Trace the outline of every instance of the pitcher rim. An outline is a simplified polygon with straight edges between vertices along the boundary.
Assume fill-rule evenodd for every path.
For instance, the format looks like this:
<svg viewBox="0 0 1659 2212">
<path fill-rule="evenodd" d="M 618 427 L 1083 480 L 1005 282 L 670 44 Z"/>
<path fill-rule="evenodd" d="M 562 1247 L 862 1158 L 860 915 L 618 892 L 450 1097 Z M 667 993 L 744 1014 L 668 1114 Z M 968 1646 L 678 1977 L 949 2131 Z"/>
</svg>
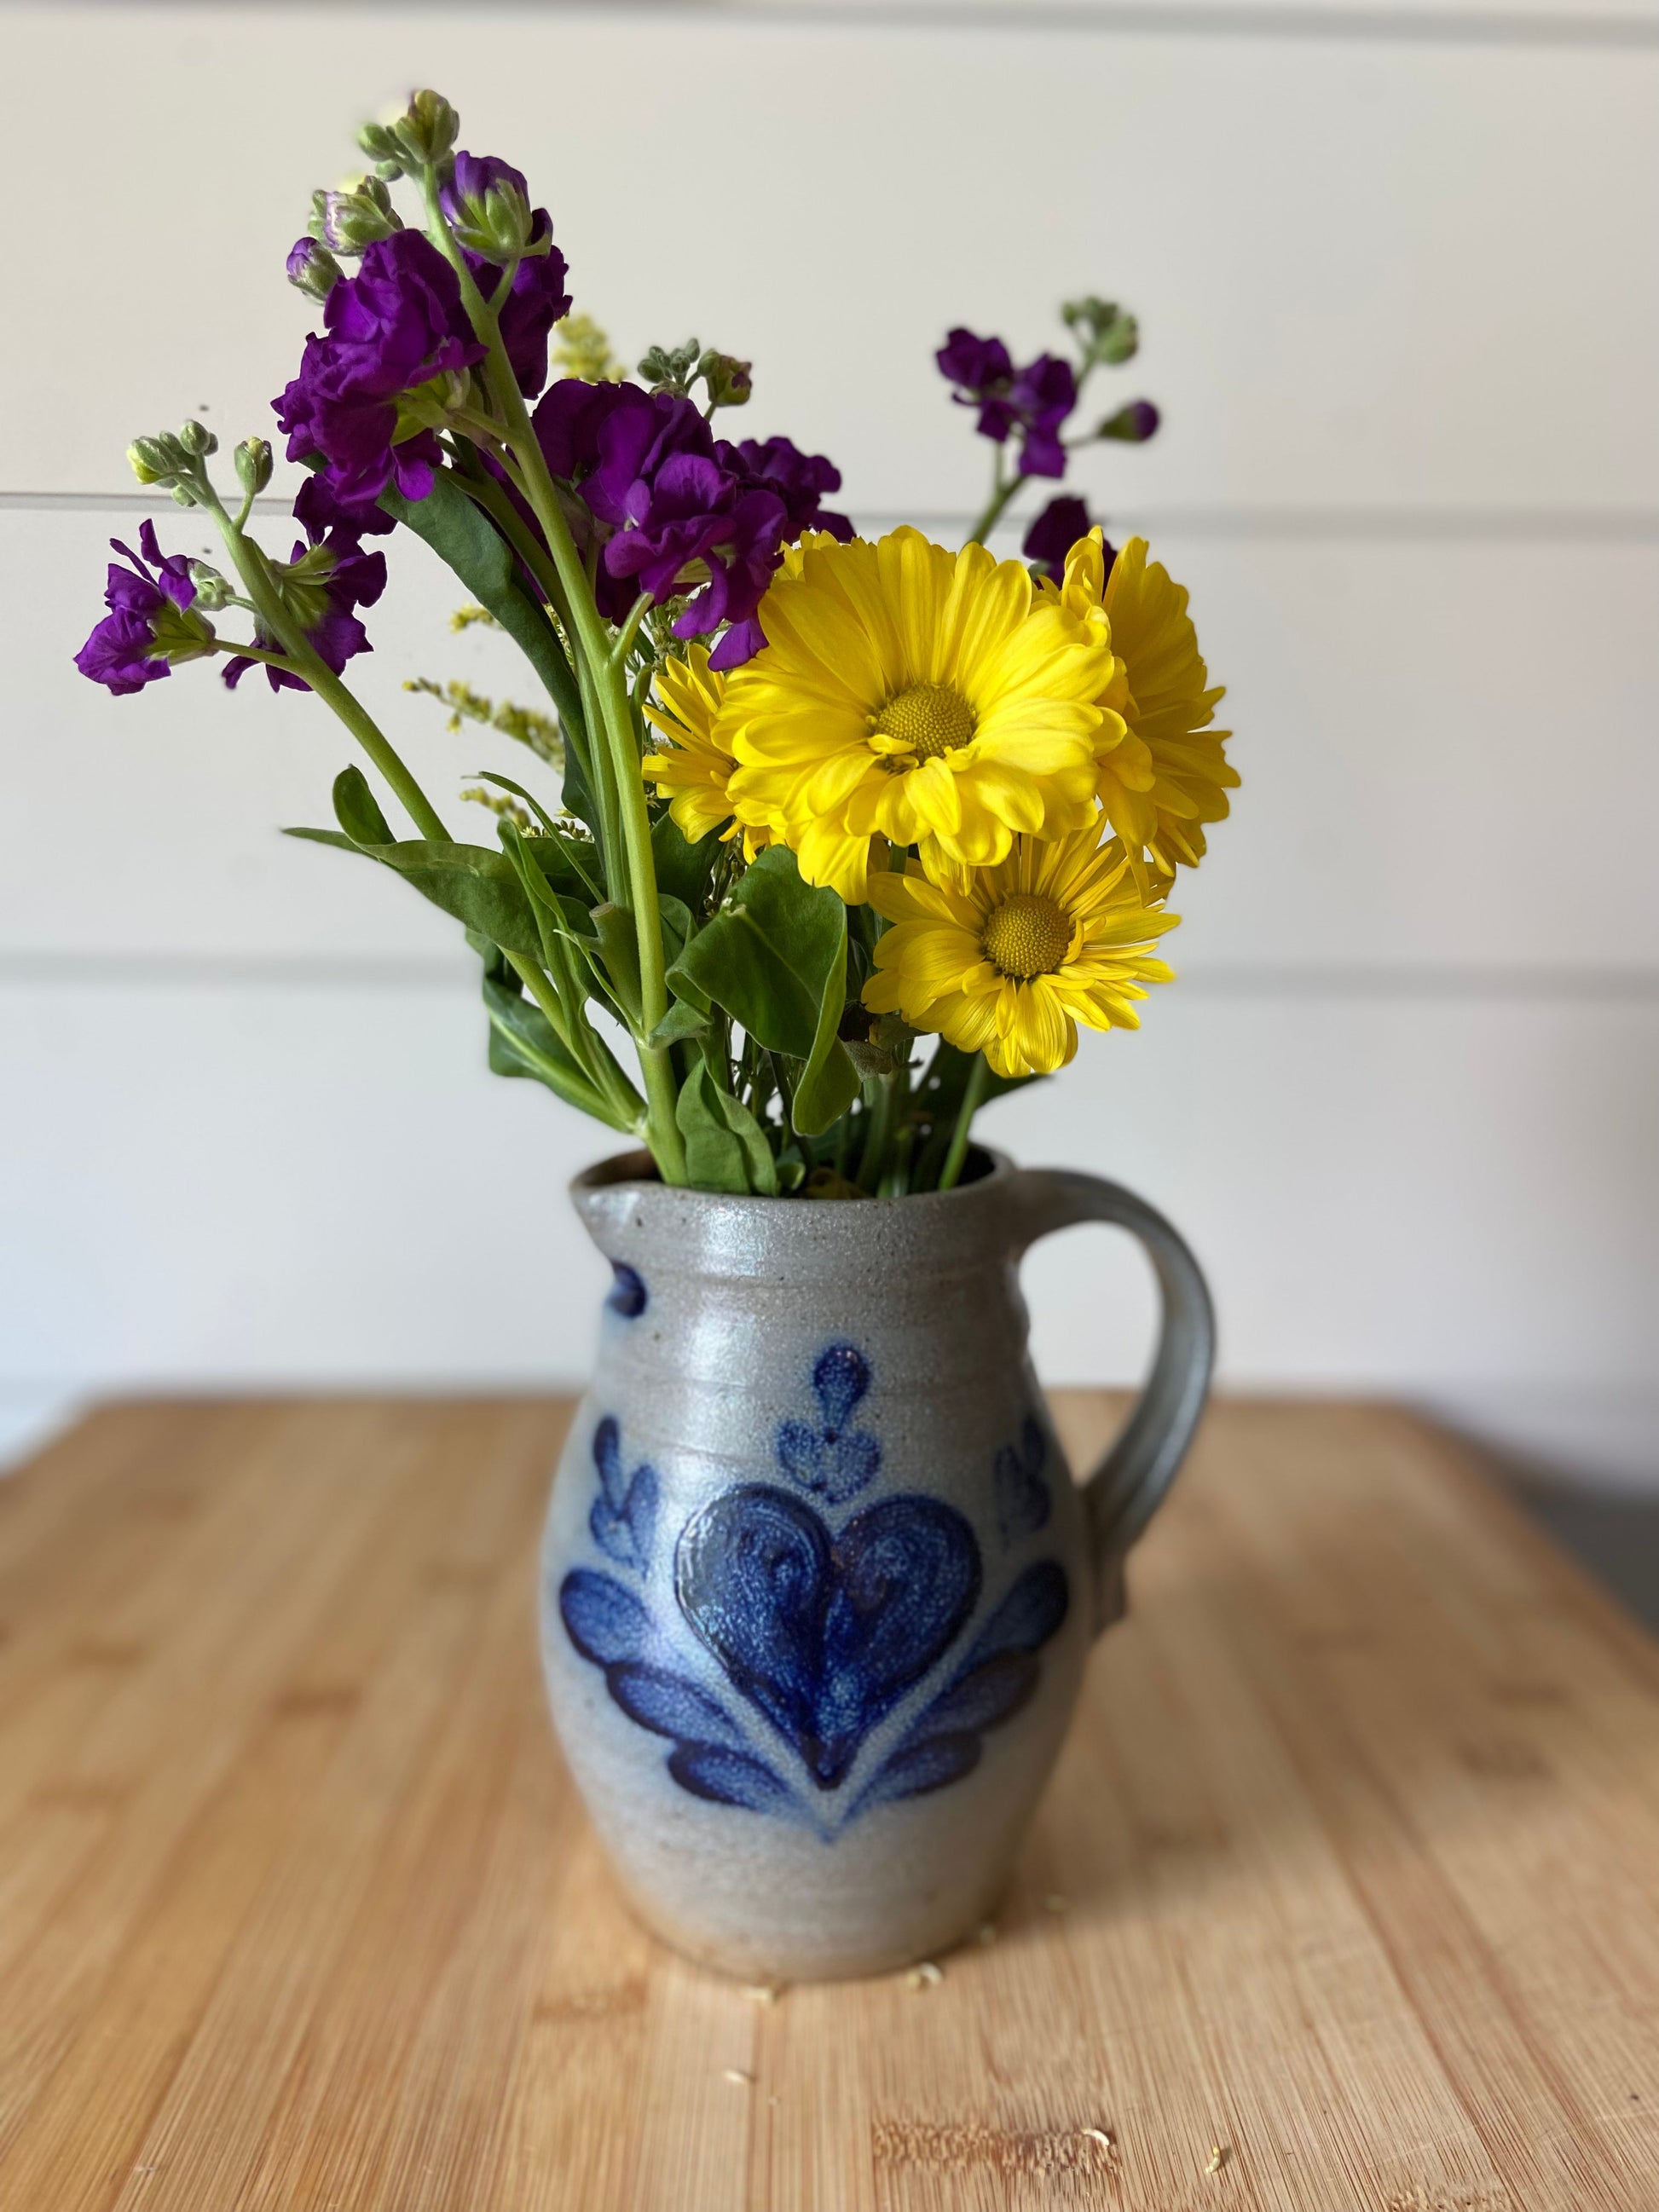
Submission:
<svg viewBox="0 0 1659 2212">
<path fill-rule="evenodd" d="M 773 1224 L 785 1209 L 823 1220 L 826 1214 L 853 1215 L 868 1224 L 874 1208 L 888 1218 L 901 1211 L 905 1218 L 915 1218 L 921 1209 L 939 1214 L 975 1199 L 1000 1200 L 1019 1171 L 1014 1159 L 996 1147 L 975 1144 L 969 1152 L 969 1165 L 980 1159 L 989 1164 L 951 1189 L 847 1200 L 819 1200 L 712 1191 L 663 1182 L 647 1151 L 638 1147 L 592 1163 L 571 1178 L 566 1189 L 580 1212 L 583 1201 L 609 1193 L 636 1194 L 643 1201 L 654 1198 L 677 1201 L 692 1200 L 733 1217 L 750 1215 Z"/>
</svg>

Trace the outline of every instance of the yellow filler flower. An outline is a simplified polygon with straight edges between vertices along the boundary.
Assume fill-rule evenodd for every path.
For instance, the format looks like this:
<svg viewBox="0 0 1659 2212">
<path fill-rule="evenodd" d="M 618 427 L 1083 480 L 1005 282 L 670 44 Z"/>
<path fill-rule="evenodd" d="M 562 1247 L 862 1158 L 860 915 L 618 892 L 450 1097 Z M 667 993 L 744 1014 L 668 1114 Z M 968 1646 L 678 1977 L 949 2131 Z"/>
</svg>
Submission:
<svg viewBox="0 0 1659 2212">
<path fill-rule="evenodd" d="M 1108 714 L 1099 702 L 1112 675 L 1112 653 L 1057 603 L 1037 605 L 1028 570 L 972 544 L 955 555 L 904 527 L 876 542 L 812 542 L 773 580 L 759 612 L 768 646 L 729 678 L 714 736 L 739 763 L 729 786 L 739 819 L 758 813 L 796 853 L 805 879 L 833 887 L 849 904 L 864 902 L 871 841 L 877 834 L 959 871 L 1001 862 L 1020 833 L 1054 838 L 1095 819 L 1096 750 Z"/>
<path fill-rule="evenodd" d="M 646 754 L 641 766 L 643 775 L 654 781 L 659 796 L 668 798 L 670 813 L 687 841 L 694 843 L 717 829 L 726 842 L 743 833 L 745 860 L 771 841 L 765 827 L 736 823 L 727 787 L 735 763 L 715 732 L 726 678 L 708 667 L 709 652 L 704 645 L 692 644 L 684 661 L 673 657 L 660 664 L 654 678 L 658 699 L 646 705 L 646 716 L 671 742 L 668 749 Z"/>
<path fill-rule="evenodd" d="M 1209 727 L 1224 688 L 1211 688 L 1188 610 L 1188 595 L 1158 562 L 1148 561 L 1146 542 L 1137 537 L 1126 543 L 1104 580 L 1101 533 L 1097 528 L 1072 547 L 1060 586 L 1046 581 L 1039 586 L 1041 596 L 1109 641 L 1119 670 L 1100 703 L 1123 716 L 1129 735 L 1126 743 L 1099 750 L 1099 797 L 1113 826 L 1137 863 L 1144 850 L 1161 875 L 1172 876 L 1176 866 L 1196 866 L 1206 850 L 1204 824 L 1224 818 L 1230 811 L 1226 791 L 1241 781 L 1222 749 L 1231 732 Z"/>
<path fill-rule="evenodd" d="M 982 1051 L 997 1075 L 1048 1074 L 1073 1060 L 1079 1023 L 1096 1030 L 1139 1026 L 1134 1003 L 1148 995 L 1142 985 L 1171 980 L 1171 970 L 1149 947 L 1179 919 L 1144 902 L 1116 841 L 1102 847 L 1094 826 L 1051 842 L 1021 837 L 1002 865 L 972 873 L 962 889 L 931 882 L 919 872 L 871 874 L 868 901 L 893 924 L 879 939 L 863 1003 L 875 1012 L 898 1012 L 912 1028 L 938 1034 L 966 1053 Z"/>
</svg>

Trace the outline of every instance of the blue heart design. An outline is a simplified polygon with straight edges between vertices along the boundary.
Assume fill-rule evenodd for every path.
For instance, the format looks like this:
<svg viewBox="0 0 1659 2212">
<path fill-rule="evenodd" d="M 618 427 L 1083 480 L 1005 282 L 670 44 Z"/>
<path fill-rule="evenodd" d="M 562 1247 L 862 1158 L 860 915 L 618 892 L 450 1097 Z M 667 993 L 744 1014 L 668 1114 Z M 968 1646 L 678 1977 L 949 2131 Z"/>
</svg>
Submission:
<svg viewBox="0 0 1659 2212">
<path fill-rule="evenodd" d="M 981 1576 L 979 1550 L 970 1525 L 954 1506 L 911 1493 L 889 1498 L 854 1517 L 836 1540 L 811 1505 L 770 1485 L 732 1488 L 703 1507 L 683 1529 L 676 1553 L 676 1591 L 682 1613 L 734 1686 L 793 1745 L 819 1789 L 839 1787 L 869 1733 L 951 1645 L 978 1601 Z"/>
</svg>

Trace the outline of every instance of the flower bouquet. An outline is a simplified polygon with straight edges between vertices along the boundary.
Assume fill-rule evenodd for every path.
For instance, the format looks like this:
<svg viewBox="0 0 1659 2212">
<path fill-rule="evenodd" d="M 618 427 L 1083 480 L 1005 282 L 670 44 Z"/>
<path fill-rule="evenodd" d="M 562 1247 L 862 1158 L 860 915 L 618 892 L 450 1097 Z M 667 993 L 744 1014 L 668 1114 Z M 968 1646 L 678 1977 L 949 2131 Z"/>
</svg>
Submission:
<svg viewBox="0 0 1659 2212">
<path fill-rule="evenodd" d="M 517 168 L 458 149 L 455 110 L 427 90 L 360 137 L 372 171 L 344 190 L 320 192 L 287 272 L 323 313 L 275 410 L 289 458 L 309 471 L 293 507 L 301 535 L 283 560 L 251 534 L 273 454 L 257 435 L 234 451 L 239 498 L 223 497 L 209 468 L 217 441 L 198 422 L 132 445 L 135 475 L 212 519 L 226 550 L 222 568 L 162 550 L 151 521 L 108 573 L 107 608 L 76 664 L 115 694 L 137 691 L 186 661 L 222 658 L 228 686 L 258 667 L 273 688 L 312 691 L 340 718 L 385 788 L 350 765 L 333 785 L 334 829 L 294 830 L 388 868 L 460 922 L 481 961 L 492 1069 L 532 1080 L 648 1149 L 662 1182 L 714 1192 L 844 1199 L 949 1189 L 963 1176 L 974 1115 L 986 1100 L 1069 1062 L 1079 1030 L 1136 1026 L 1136 1003 L 1171 972 L 1155 954 L 1176 871 L 1197 864 L 1234 783 L 1183 592 L 1136 538 L 1115 552 L 1079 497 L 1054 496 L 1029 528 L 1023 561 L 995 558 L 982 541 L 1030 483 L 1060 478 L 1077 445 L 1151 436 L 1158 412 L 1136 400 L 1069 437 L 1088 380 L 1135 353 L 1133 318 L 1093 297 L 1064 307 L 1072 349 L 1017 368 L 1003 343 L 952 330 L 937 364 L 994 450 L 992 492 L 968 543 L 951 551 L 906 526 L 870 543 L 824 504 L 840 475 L 785 437 L 726 439 L 714 418 L 750 402 L 750 364 L 696 343 L 651 349 L 627 379 L 593 323 L 571 314 L 565 259 Z M 428 542 L 469 595 L 458 622 L 498 625 L 520 647 L 542 696 L 538 707 L 495 708 L 460 685 L 417 684 L 518 741 L 536 760 L 468 792 L 495 813 L 495 843 L 460 840 L 344 678 L 387 577 L 375 540 L 401 526 Z"/>
</svg>

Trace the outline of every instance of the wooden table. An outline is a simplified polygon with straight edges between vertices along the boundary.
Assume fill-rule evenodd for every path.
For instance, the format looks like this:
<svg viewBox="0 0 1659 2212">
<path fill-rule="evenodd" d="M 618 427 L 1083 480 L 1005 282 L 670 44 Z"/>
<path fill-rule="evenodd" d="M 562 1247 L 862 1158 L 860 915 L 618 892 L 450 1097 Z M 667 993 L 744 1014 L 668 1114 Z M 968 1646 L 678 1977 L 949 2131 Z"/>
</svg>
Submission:
<svg viewBox="0 0 1659 2212">
<path fill-rule="evenodd" d="M 658 1949 L 622 1911 L 549 1735 L 531 1632 L 533 1546 L 564 1407 L 527 1401 L 154 1405 L 102 1411 L 0 1489 L 0 2205 L 7 2212 L 909 2212 L 1094 2205 L 1133 2212 L 1557 2212 L 1659 2207 L 1659 1653 L 1517 1518 L 1445 1438 L 1397 1413 L 1346 1406 L 1224 1405 L 1134 1566 L 1132 1617 L 1097 1654 L 1082 1710 L 992 1942 L 945 1959 L 943 1978 L 748 1994 Z M 1076 1395 L 1060 1407 L 1075 1454 L 1088 1453 L 1115 1414 L 1104 1396 Z"/>
</svg>

